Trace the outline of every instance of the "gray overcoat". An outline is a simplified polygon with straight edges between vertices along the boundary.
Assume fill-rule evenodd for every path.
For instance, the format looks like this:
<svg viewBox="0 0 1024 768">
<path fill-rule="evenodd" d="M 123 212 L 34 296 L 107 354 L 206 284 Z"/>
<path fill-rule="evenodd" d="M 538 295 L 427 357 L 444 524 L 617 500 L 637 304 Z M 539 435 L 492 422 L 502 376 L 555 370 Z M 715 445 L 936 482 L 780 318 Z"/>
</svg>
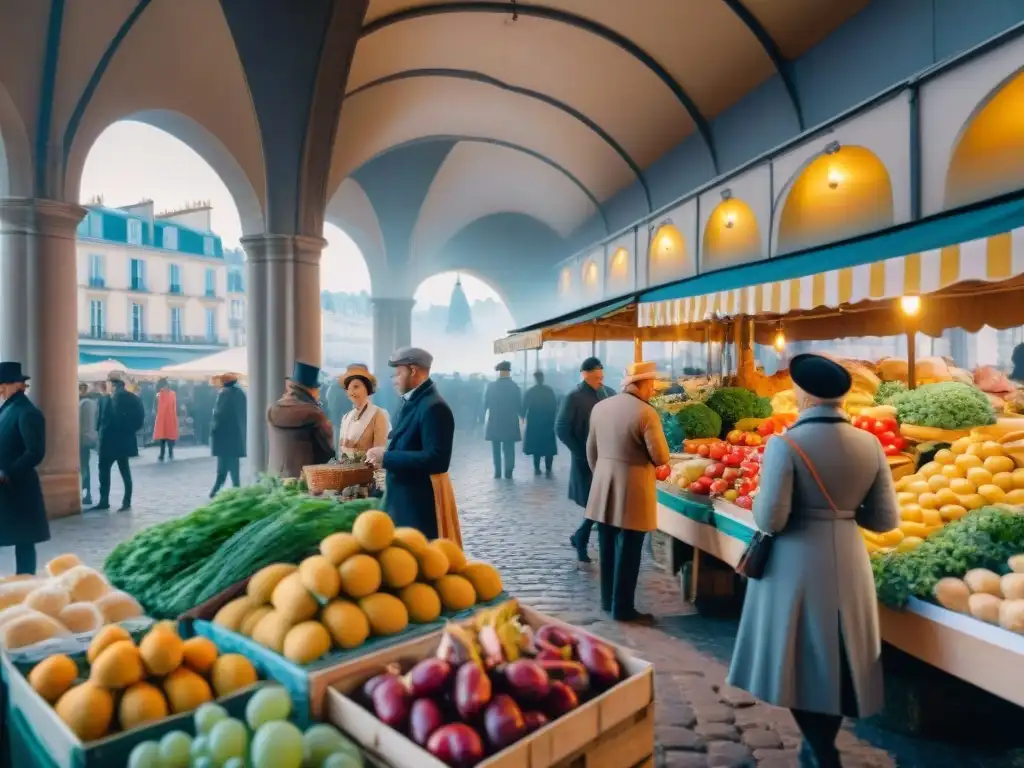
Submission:
<svg viewBox="0 0 1024 768">
<path fill-rule="evenodd" d="M 851 426 L 838 409 L 822 406 L 806 410 L 787 435 L 810 458 L 840 514 L 833 513 L 802 459 L 781 439 L 770 438 L 763 457 L 760 490 L 752 510 L 759 529 L 776 535 L 764 578 L 749 581 L 728 682 L 769 703 L 782 707 L 828 714 L 867 717 L 879 711 L 883 703 L 881 647 L 876 596 L 869 557 L 857 526 L 878 532 L 894 529 L 900 520 L 892 475 L 880 444 L 875 436 Z M 848 658 L 858 711 L 841 711 L 841 637 Z"/>
</svg>

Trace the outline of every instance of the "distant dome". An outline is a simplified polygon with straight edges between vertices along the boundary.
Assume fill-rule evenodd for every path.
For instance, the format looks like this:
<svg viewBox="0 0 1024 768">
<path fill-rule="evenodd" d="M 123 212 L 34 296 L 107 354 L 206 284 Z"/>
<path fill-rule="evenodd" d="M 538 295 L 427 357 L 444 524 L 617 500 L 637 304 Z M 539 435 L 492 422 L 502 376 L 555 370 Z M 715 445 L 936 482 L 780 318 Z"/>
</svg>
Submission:
<svg viewBox="0 0 1024 768">
<path fill-rule="evenodd" d="M 472 327 L 472 319 L 470 306 L 461 283 L 461 278 L 457 277 L 450 299 L 448 313 L 446 332 L 450 334 L 464 333 Z"/>
</svg>

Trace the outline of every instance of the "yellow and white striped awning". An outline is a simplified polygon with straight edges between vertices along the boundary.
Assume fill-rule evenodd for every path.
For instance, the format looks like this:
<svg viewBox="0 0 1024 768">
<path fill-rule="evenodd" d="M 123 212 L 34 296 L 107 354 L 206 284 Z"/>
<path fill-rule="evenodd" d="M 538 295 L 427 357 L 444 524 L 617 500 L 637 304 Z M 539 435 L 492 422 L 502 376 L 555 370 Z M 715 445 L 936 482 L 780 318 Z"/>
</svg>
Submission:
<svg viewBox="0 0 1024 768">
<path fill-rule="evenodd" d="M 961 283 L 996 283 L 1024 275 L 1024 227 L 998 235 L 930 251 L 778 282 L 774 282 L 703 295 L 646 303 L 639 305 L 639 325 L 643 327 L 677 326 L 704 322 L 714 316 L 782 316 L 791 313 L 854 305 L 862 302 L 895 299 L 905 295 L 925 295 L 938 292 Z"/>
</svg>

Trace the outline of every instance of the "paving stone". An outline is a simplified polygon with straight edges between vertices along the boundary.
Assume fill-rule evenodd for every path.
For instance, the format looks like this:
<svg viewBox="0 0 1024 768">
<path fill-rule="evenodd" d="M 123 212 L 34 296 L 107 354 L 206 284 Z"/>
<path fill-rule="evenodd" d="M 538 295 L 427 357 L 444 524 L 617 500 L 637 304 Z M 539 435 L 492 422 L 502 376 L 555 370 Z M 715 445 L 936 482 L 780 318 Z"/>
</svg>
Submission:
<svg viewBox="0 0 1024 768">
<path fill-rule="evenodd" d="M 731 686 L 722 686 L 718 691 L 720 697 L 723 702 L 735 708 L 742 708 L 751 707 L 757 704 L 757 699 L 747 692 Z"/>
<path fill-rule="evenodd" d="M 665 753 L 663 762 L 664 768 L 708 768 L 709 765 L 707 756 L 703 753 L 685 752 L 672 752 L 670 751 Z"/>
<path fill-rule="evenodd" d="M 761 706 L 756 706 L 739 709 L 734 711 L 735 725 L 741 730 L 746 730 L 752 728 L 764 728 L 773 723 L 773 719 L 766 708 Z"/>
<path fill-rule="evenodd" d="M 740 738 L 738 730 L 730 724 L 719 722 L 709 722 L 705 723 L 700 723 L 695 727 L 695 732 L 709 742 L 714 741 L 731 741 L 738 742 Z"/>
<path fill-rule="evenodd" d="M 743 731 L 742 736 L 742 742 L 752 750 L 765 749 L 779 749 L 782 745 L 781 740 L 777 733 L 771 730 L 763 728 L 753 728 Z"/>
<path fill-rule="evenodd" d="M 684 728 L 693 728 L 697 721 L 697 718 L 694 712 L 688 705 L 682 704 L 663 704 L 659 699 L 657 702 L 655 719 L 657 725 L 678 726 Z"/>
<path fill-rule="evenodd" d="M 767 754 L 762 757 L 759 750 L 753 754 L 758 768 L 800 768 L 798 754 L 793 751 L 766 750 L 765 752 L 771 752 L 776 754 Z"/>
<path fill-rule="evenodd" d="M 708 764 L 710 768 L 754 768 L 755 762 L 752 752 L 744 745 L 729 741 L 721 741 L 708 743 Z"/>
<path fill-rule="evenodd" d="M 705 748 L 705 740 L 690 728 L 678 726 L 665 726 L 657 729 L 656 740 L 659 745 L 666 750 L 678 750 L 703 752 Z"/>
<path fill-rule="evenodd" d="M 733 723 L 735 720 L 735 711 L 728 707 L 719 703 L 713 704 L 704 704 L 694 703 L 693 708 L 699 722 L 704 723 Z"/>
</svg>

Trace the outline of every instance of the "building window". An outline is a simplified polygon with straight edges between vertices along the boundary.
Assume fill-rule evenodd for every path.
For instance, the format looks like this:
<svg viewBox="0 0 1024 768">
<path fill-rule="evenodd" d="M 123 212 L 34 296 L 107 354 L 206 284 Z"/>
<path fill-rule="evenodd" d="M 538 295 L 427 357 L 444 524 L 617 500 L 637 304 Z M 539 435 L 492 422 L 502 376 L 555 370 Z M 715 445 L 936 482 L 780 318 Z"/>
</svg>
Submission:
<svg viewBox="0 0 1024 768">
<path fill-rule="evenodd" d="M 215 270 L 211 268 L 207 268 L 205 272 L 205 295 L 209 297 L 216 296 L 216 275 Z"/>
<path fill-rule="evenodd" d="M 171 340 L 175 342 L 181 342 L 183 337 L 182 330 L 182 307 L 170 307 L 170 330 Z"/>
<path fill-rule="evenodd" d="M 102 338 L 104 331 L 105 303 L 101 300 L 90 300 L 90 336 L 94 338 Z"/>
<path fill-rule="evenodd" d="M 143 236 L 142 221 L 138 219 L 128 219 L 127 224 L 127 240 L 129 244 L 136 245 L 142 245 L 143 241 Z"/>
<path fill-rule="evenodd" d="M 217 341 L 216 315 L 216 308 L 207 308 L 205 312 L 206 326 L 206 337 L 208 341 Z"/>
<path fill-rule="evenodd" d="M 239 293 L 244 293 L 244 288 L 243 273 L 241 269 L 231 268 L 228 272 L 227 278 L 228 282 L 228 292 Z"/>
<path fill-rule="evenodd" d="M 203 241 L 203 249 L 204 255 L 212 257 L 215 256 L 215 242 L 213 237 L 208 236 L 204 236 Z"/>
<path fill-rule="evenodd" d="M 132 302 L 130 310 L 130 318 L 131 336 L 133 341 L 145 341 L 145 314 L 143 304 Z"/>
<path fill-rule="evenodd" d="M 163 248 L 171 250 L 178 250 L 178 231 L 176 227 L 164 225 L 163 230 Z"/>
<path fill-rule="evenodd" d="M 105 284 L 105 266 L 103 254 L 89 253 L 88 276 L 89 286 L 102 288 Z"/>
<path fill-rule="evenodd" d="M 231 319 L 241 321 L 244 316 L 244 305 L 242 299 L 232 299 L 230 305 L 230 315 Z"/>
<path fill-rule="evenodd" d="M 146 276 L 145 261 L 141 259 L 133 259 L 130 259 L 130 280 L 129 282 L 130 290 L 137 291 L 146 291 Z"/>
<path fill-rule="evenodd" d="M 98 239 L 103 239 L 103 217 L 101 213 L 97 212 L 91 212 L 88 216 L 89 236 Z"/>
<path fill-rule="evenodd" d="M 174 294 L 182 294 L 181 273 L 181 267 L 177 264 L 169 264 L 169 293 Z"/>
</svg>

